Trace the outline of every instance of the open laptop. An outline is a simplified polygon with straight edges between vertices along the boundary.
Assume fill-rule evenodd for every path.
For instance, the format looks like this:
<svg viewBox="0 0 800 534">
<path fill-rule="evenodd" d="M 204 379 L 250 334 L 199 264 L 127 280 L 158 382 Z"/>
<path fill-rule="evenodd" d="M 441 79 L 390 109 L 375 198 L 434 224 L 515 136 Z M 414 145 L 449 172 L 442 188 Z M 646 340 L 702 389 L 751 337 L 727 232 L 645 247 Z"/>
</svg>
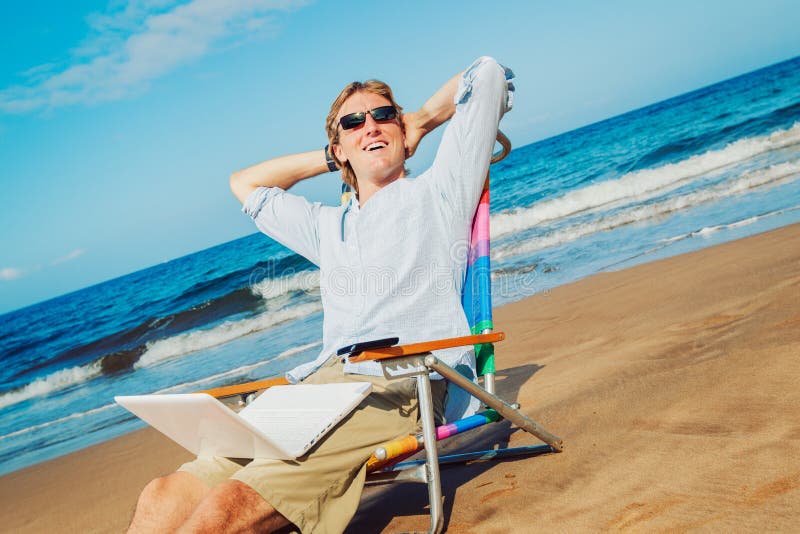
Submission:
<svg viewBox="0 0 800 534">
<path fill-rule="evenodd" d="M 272 386 L 242 410 L 238 414 L 210 395 L 200 393 L 180 394 L 159 394 L 115 397 L 116 402 L 197 456 L 221 456 L 235 458 L 270 458 L 288 460 L 302 456 L 330 430 L 353 410 L 371 391 L 373 384 L 365 382 L 312 385 Z"/>
</svg>

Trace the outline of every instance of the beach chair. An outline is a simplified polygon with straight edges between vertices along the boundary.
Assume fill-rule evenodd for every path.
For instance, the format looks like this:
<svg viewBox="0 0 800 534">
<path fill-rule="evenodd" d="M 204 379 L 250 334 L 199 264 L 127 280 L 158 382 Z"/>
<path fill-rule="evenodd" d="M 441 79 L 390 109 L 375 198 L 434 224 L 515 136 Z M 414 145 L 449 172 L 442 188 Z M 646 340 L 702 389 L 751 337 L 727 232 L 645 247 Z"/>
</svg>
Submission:
<svg viewBox="0 0 800 534">
<path fill-rule="evenodd" d="M 559 452 L 563 446 L 561 439 L 544 429 L 521 412 L 519 405 L 506 402 L 495 394 L 495 364 L 494 343 L 505 339 L 504 332 L 493 332 L 491 301 L 491 279 L 489 249 L 489 179 L 488 175 L 473 222 L 467 272 L 462 295 L 462 303 L 472 331 L 470 336 L 382 348 L 349 354 L 350 362 L 373 360 L 380 362 L 388 379 L 416 378 L 423 432 L 378 447 L 367 463 L 367 484 L 395 482 L 421 482 L 427 484 L 430 504 L 430 533 L 440 533 L 444 523 L 439 465 Z M 469 430 L 505 419 L 543 441 L 542 445 L 486 450 L 439 456 L 437 442 Z M 486 409 L 476 415 L 435 427 L 430 380 L 430 373 L 437 373 L 482 402 Z M 477 373 L 482 382 L 482 387 L 436 358 L 431 352 L 440 349 L 474 345 L 477 358 Z M 269 387 L 288 383 L 283 377 L 214 389 L 205 392 L 219 398 L 239 396 L 244 403 L 255 392 Z M 492 158 L 493 163 L 504 158 L 510 152 L 510 141 L 499 131 L 498 140 L 504 149 Z M 402 461 L 424 449 L 425 460 Z M 347 200 L 347 192 L 343 191 L 343 201 Z"/>
</svg>

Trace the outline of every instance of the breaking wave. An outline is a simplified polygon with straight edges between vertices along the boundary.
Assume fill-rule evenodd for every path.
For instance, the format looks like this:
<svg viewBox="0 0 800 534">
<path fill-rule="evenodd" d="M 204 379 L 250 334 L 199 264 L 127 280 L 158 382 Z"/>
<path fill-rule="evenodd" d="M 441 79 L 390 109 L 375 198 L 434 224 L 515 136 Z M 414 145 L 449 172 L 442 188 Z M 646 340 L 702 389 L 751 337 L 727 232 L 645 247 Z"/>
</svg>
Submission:
<svg viewBox="0 0 800 534">
<path fill-rule="evenodd" d="M 60 370 L 32 382 L 20 388 L 0 394 L 0 409 L 36 397 L 44 396 L 56 391 L 62 390 L 88 381 L 102 374 L 101 364 L 99 360 L 85 365 Z"/>
<path fill-rule="evenodd" d="M 28 427 L 0 436 L 0 440 L 11 438 L 20 435 L 43 429 L 44 428 L 71 420 L 95 414 L 113 408 L 118 405 L 112 403 L 83 412 L 71 414 L 57 419 Z"/>
<path fill-rule="evenodd" d="M 800 122 L 786 130 L 779 130 L 768 135 L 742 139 L 719 150 L 712 150 L 677 163 L 669 164 L 653 169 L 647 169 L 629 173 L 617 179 L 609 180 L 569 192 L 558 198 L 537 203 L 530 207 L 510 210 L 493 215 L 491 219 L 492 238 L 526 230 L 547 221 L 552 221 L 599 209 L 610 209 L 631 202 L 641 202 L 676 189 L 710 172 L 751 158 L 757 155 L 800 144 Z"/>
<path fill-rule="evenodd" d="M 767 218 L 794 211 L 800 210 L 800 205 L 794 207 L 773 211 L 744 219 L 727 224 L 704 227 L 698 230 L 672 237 L 660 240 L 661 243 L 669 244 L 689 238 L 698 237 L 707 237 L 719 231 L 746 226 Z"/>
<path fill-rule="evenodd" d="M 252 285 L 250 289 L 252 293 L 266 300 L 274 299 L 298 292 L 311 292 L 319 289 L 320 279 L 320 274 L 319 270 L 306 270 L 287 276 L 276 278 L 268 278 Z"/>
<path fill-rule="evenodd" d="M 169 393 L 184 391 L 188 388 L 193 388 L 205 384 L 215 383 L 224 378 L 241 377 L 254 370 L 276 361 L 290 357 L 307 351 L 311 349 L 322 345 L 322 341 L 317 341 L 289 349 L 279 354 L 273 358 L 268 358 L 253 364 L 238 367 L 228 371 L 204 378 L 176 385 L 154 392 L 158 394 Z"/>
<path fill-rule="evenodd" d="M 589 222 L 576 224 L 530 239 L 521 243 L 510 243 L 496 248 L 493 257 L 499 259 L 523 253 L 527 253 L 573 241 L 597 233 L 617 228 L 625 225 L 648 220 L 670 214 L 676 211 L 743 192 L 754 188 L 779 185 L 788 179 L 800 174 L 800 160 L 797 160 L 746 173 L 736 179 L 707 188 L 669 198 L 665 200 L 622 210 Z"/>
<path fill-rule="evenodd" d="M 133 366 L 136 369 L 156 364 L 165 360 L 185 355 L 192 352 L 220 345 L 251 333 L 257 332 L 287 321 L 301 318 L 322 310 L 321 302 L 316 301 L 291 307 L 274 312 L 268 312 L 252 318 L 235 321 L 229 321 L 207 330 L 198 330 L 177 335 L 170 338 L 149 343 L 146 350 Z"/>
<path fill-rule="evenodd" d="M 317 301 L 290 307 L 273 312 L 268 312 L 252 318 L 226 322 L 209 329 L 186 332 L 164 339 L 148 342 L 144 345 L 136 348 L 107 354 L 87 364 L 61 369 L 18 388 L 0 393 L 0 409 L 37 397 L 40 397 L 90 381 L 102 375 L 128 371 L 156 364 L 163 361 L 222 344 L 245 335 L 267 329 L 284 322 L 304 317 L 322 310 L 321 303 Z"/>
<path fill-rule="evenodd" d="M 288 349 L 273 357 L 249 365 L 241 366 L 231 370 L 201 379 L 183 383 L 154 392 L 156 394 L 170 393 L 184 391 L 205 384 L 213 383 L 225 378 L 241 377 L 252 371 L 275 361 L 287 358 L 307 351 L 311 349 L 322 345 L 321 340 Z M 72 414 L 50 421 L 28 427 L 0 436 L 0 440 L 11 438 L 65 422 L 105 411 L 115 407 L 117 403 L 111 403 L 86 411 Z M 7 404 L 12 404 L 20 401 L 14 401 Z M 6 406 L 0 403 L 0 407 Z M 78 380 L 76 384 L 83 380 Z"/>
</svg>

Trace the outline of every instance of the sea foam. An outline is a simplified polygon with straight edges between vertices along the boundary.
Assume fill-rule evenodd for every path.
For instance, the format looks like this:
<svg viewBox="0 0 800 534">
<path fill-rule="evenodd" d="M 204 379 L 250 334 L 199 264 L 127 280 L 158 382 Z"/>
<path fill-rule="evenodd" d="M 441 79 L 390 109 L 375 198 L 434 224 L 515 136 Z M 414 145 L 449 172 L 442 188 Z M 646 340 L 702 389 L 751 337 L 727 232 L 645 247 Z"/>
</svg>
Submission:
<svg viewBox="0 0 800 534">
<path fill-rule="evenodd" d="M 251 290 L 255 296 L 260 296 L 266 300 L 278 298 L 291 293 L 301 291 L 306 292 L 310 292 L 319 288 L 320 280 L 320 272 L 317 270 L 305 270 L 290 275 L 277 278 L 267 278 L 260 282 L 251 285 Z"/>
<path fill-rule="evenodd" d="M 44 396 L 57 391 L 86 382 L 102 374 L 101 362 L 97 360 L 88 364 L 58 370 L 21 387 L 4 393 L 0 395 L 0 409 L 36 397 Z"/>
<path fill-rule="evenodd" d="M 242 377 L 254 370 L 269 364 L 275 361 L 287 358 L 291 356 L 296 355 L 322 345 L 322 341 L 318 341 L 291 348 L 283 352 L 272 358 L 267 358 L 261 361 L 251 364 L 238 367 L 237 368 L 200 379 L 175 385 L 155 392 L 159 394 L 185 391 L 190 388 L 194 388 L 203 384 L 208 384 L 213 383 L 225 378 L 238 377 Z"/>
<path fill-rule="evenodd" d="M 757 222 L 767 218 L 772 217 L 794 211 L 800 210 L 800 206 L 793 207 L 772 211 L 740 220 L 731 223 L 704 227 L 698 230 L 672 237 L 660 240 L 661 243 L 669 244 L 689 238 L 698 237 L 707 237 L 720 231 L 746 226 Z"/>
<path fill-rule="evenodd" d="M 117 406 L 117 403 L 111 403 L 83 412 L 75 413 L 56 419 L 21 429 L 4 435 L 0 435 L 0 440 L 7 439 L 32 432 L 71 420 L 80 418 L 108 410 Z"/>
<path fill-rule="evenodd" d="M 597 233 L 614 229 L 625 225 L 649 220 L 704 203 L 741 193 L 754 188 L 779 185 L 800 176 L 800 159 L 745 173 L 737 178 L 707 188 L 668 198 L 662 201 L 640 205 L 618 211 L 610 215 L 600 217 L 592 221 L 570 225 L 519 243 L 510 243 L 496 247 L 492 254 L 493 258 L 500 259 L 531 252 L 566 243 Z"/>
<path fill-rule="evenodd" d="M 234 321 L 228 321 L 209 329 L 192 331 L 152 342 L 148 342 L 146 350 L 134 365 L 136 369 L 156 364 L 165 360 L 185 355 L 197 351 L 223 344 L 243 336 L 269 328 L 283 322 L 304 317 L 322 310 L 321 302 L 316 301 L 293 306 L 273 312 L 266 312 L 256 317 Z"/>
</svg>

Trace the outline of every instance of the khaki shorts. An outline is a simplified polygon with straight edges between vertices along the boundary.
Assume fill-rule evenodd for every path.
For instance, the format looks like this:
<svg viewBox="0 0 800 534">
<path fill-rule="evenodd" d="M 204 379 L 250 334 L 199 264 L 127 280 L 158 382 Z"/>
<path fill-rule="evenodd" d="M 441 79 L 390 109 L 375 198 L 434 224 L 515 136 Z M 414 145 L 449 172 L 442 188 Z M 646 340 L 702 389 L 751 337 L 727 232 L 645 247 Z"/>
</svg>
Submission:
<svg viewBox="0 0 800 534">
<path fill-rule="evenodd" d="M 415 379 L 387 381 L 384 377 L 344 374 L 340 357 L 333 357 L 302 383 L 320 383 L 368 381 L 373 384 L 372 393 L 347 417 L 305 455 L 293 461 L 268 459 L 240 460 L 217 457 L 204 457 L 180 466 L 179 471 L 191 473 L 212 487 L 228 479 L 240 480 L 255 490 L 280 513 L 294 524 L 304 533 L 340 533 L 345 529 L 357 509 L 366 477 L 366 462 L 378 445 L 419 431 L 420 425 Z M 446 390 L 445 380 L 431 381 L 436 421 L 443 419 Z"/>
</svg>

